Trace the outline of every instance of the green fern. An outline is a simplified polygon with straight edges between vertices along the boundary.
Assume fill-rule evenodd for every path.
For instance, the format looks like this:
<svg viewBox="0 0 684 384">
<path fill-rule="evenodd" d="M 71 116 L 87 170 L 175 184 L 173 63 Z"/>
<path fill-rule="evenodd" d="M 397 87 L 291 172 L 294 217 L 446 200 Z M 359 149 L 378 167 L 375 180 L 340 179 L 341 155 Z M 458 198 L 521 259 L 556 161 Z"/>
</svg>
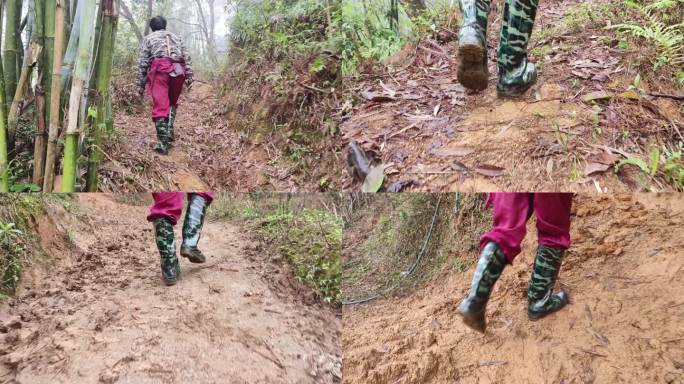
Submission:
<svg viewBox="0 0 684 384">
<path fill-rule="evenodd" d="M 627 5 L 639 11 L 644 17 L 644 23 L 624 23 L 611 26 L 612 29 L 616 29 L 655 44 L 658 50 L 658 56 L 654 64 L 654 68 L 657 69 L 665 65 L 684 65 L 684 23 L 680 17 L 674 19 L 681 21 L 677 23 L 668 25 L 665 21 L 668 17 L 665 15 L 680 15 L 684 14 L 684 0 L 658 0 L 646 5 L 633 2 L 626 2 Z"/>
</svg>

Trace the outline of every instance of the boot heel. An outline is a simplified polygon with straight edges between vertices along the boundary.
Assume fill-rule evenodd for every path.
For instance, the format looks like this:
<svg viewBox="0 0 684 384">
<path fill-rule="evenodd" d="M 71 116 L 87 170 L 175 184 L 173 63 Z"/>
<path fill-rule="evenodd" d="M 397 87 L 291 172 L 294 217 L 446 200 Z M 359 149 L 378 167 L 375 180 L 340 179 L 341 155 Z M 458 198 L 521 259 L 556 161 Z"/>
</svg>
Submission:
<svg viewBox="0 0 684 384">
<path fill-rule="evenodd" d="M 479 44 L 474 43 L 465 43 L 459 46 L 459 51 L 460 63 L 457 74 L 458 81 L 465 87 L 473 90 L 480 91 L 486 89 L 488 85 L 489 77 L 488 70 L 486 64 L 486 49 Z"/>
</svg>

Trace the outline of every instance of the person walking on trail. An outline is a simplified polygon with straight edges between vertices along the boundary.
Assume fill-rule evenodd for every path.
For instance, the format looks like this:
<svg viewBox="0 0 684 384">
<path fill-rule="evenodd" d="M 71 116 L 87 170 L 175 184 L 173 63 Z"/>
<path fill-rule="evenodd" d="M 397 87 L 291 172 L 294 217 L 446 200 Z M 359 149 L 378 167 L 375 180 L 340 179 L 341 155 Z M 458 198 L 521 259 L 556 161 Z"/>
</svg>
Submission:
<svg viewBox="0 0 684 384">
<path fill-rule="evenodd" d="M 146 220 L 154 223 L 156 243 L 161 257 L 161 270 L 163 279 L 166 285 L 176 285 L 180 271 L 180 265 L 176 253 L 174 227 L 180 218 L 183 208 L 183 192 L 165 192 L 163 193 L 153 193 L 154 203 Z M 182 228 L 182 240 L 180 254 L 193 263 L 203 263 L 207 260 L 198 247 L 207 208 L 213 200 L 214 195 L 210 193 L 188 193 L 188 204 Z"/>
<path fill-rule="evenodd" d="M 192 85 L 193 79 L 192 61 L 180 37 L 166 30 L 167 22 L 165 18 L 159 16 L 151 19 L 149 23 L 152 32 L 143 39 L 140 50 L 138 87 L 140 95 L 143 96 L 147 86 L 153 99 L 152 118 L 155 124 L 158 140 L 154 150 L 161 154 L 167 155 L 171 145 L 175 141 L 174 126 L 179 99 L 185 82 L 188 88 Z"/>
<path fill-rule="evenodd" d="M 558 276 L 564 254 L 570 245 L 570 213 L 572 202 L 572 194 L 560 193 L 493 193 L 488 197 L 487 206 L 493 205 L 493 229 L 481 237 L 480 242 L 481 253 L 474 274 L 469 293 L 458 307 L 458 312 L 462 317 L 465 324 L 476 331 L 484 332 L 486 328 L 485 309 L 494 286 L 507 264 L 511 264 L 515 258 L 521 251 L 521 243 L 526 234 L 526 223 L 534 212 L 538 236 L 538 246 L 532 274 L 528 289 L 528 317 L 531 321 L 540 319 L 563 308 L 569 301 L 568 294 L 562 290 L 553 294 L 554 285 Z"/>
<path fill-rule="evenodd" d="M 521 95 L 535 83 L 537 78 L 537 70 L 533 63 L 528 62 L 527 55 L 527 48 L 533 27 L 539 0 L 505 0 L 504 11 L 497 56 L 498 75 L 497 92 L 500 97 L 513 97 Z M 464 87 L 479 91 L 487 88 L 489 75 L 487 64 L 487 21 L 490 8 L 490 0 L 460 0 L 460 7 L 463 20 L 459 33 L 459 65 L 457 75 L 458 80 Z"/>
</svg>

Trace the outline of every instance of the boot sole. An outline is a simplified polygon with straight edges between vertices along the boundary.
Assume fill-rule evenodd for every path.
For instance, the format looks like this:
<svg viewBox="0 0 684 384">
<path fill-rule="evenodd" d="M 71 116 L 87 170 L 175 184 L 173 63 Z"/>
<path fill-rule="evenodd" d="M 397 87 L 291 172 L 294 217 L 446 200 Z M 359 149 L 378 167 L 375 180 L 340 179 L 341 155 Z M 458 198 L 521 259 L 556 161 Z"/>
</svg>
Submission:
<svg viewBox="0 0 684 384">
<path fill-rule="evenodd" d="M 191 254 L 187 253 L 187 251 L 183 251 L 182 248 L 180 253 L 182 257 L 186 258 L 192 263 L 201 264 L 206 262 L 206 259 L 198 259 L 194 258 Z"/>
<path fill-rule="evenodd" d="M 521 96 L 537 83 L 538 75 L 536 75 L 533 80 L 528 84 L 526 86 L 513 88 L 509 89 L 504 89 L 501 85 L 497 85 L 497 94 L 499 98 L 513 98 Z"/>
<path fill-rule="evenodd" d="M 486 321 L 484 320 L 481 321 L 480 316 L 472 314 L 464 313 L 459 310 L 458 312 L 462 319 L 464 324 L 470 328 L 476 331 L 481 333 L 485 333 L 486 327 Z"/>
<path fill-rule="evenodd" d="M 537 321 L 544 318 L 565 308 L 569 302 L 570 301 L 566 301 L 563 305 L 549 312 L 540 313 L 538 314 L 532 313 L 528 311 L 528 319 L 531 321 Z"/>
<path fill-rule="evenodd" d="M 166 286 L 172 286 L 176 285 L 178 281 L 177 279 L 175 280 L 168 280 L 164 279 L 164 282 Z"/>
<path fill-rule="evenodd" d="M 527 86 L 523 88 L 519 88 L 514 90 L 502 90 L 497 87 L 497 95 L 498 97 L 503 99 L 510 98 L 515 98 L 520 96 L 527 92 L 536 82 L 536 81 L 532 83 L 531 83 Z"/>
<path fill-rule="evenodd" d="M 486 89 L 488 85 L 489 76 L 488 71 L 482 64 L 485 60 L 486 52 L 484 47 L 476 44 L 465 44 L 459 47 L 459 51 L 460 63 L 457 74 L 458 81 L 465 87 L 473 90 L 480 91 Z"/>
</svg>

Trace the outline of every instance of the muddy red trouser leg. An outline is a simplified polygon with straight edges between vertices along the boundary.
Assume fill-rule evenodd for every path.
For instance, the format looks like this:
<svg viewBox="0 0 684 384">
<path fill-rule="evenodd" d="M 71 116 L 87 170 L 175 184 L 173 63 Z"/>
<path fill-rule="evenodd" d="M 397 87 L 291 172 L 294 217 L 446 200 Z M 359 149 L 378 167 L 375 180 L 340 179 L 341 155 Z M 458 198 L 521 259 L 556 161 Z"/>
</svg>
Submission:
<svg viewBox="0 0 684 384">
<path fill-rule="evenodd" d="M 183 208 L 183 192 L 162 192 L 158 193 L 153 193 L 154 205 L 151 207 L 150 212 L 146 219 L 149 221 L 153 221 L 159 218 L 167 218 L 175 226 L 180 219 Z M 210 192 L 206 192 L 202 193 L 195 193 L 204 198 L 209 205 L 213 200 L 214 194 Z"/>
<path fill-rule="evenodd" d="M 175 77 L 169 77 L 169 89 L 168 87 L 169 94 L 169 100 L 170 106 L 177 108 L 179 99 L 182 92 L 185 80 L 185 76 L 179 76 Z"/>
<path fill-rule="evenodd" d="M 150 77 L 151 84 L 150 89 L 153 101 L 152 119 L 155 120 L 162 118 L 168 118 L 169 116 L 171 106 L 176 107 L 183 88 L 185 76 L 171 77 L 168 73 L 164 73 L 154 67 L 153 69 L 156 73 Z"/>
<path fill-rule="evenodd" d="M 570 244 L 570 212 L 572 201 L 572 194 L 560 193 L 491 193 L 487 203 L 493 205 L 493 229 L 481 237 L 480 242 L 481 247 L 492 241 L 498 244 L 510 264 L 521 251 L 521 244 L 526 234 L 526 223 L 534 212 L 537 220 L 538 244 L 555 248 L 567 249 Z"/>
</svg>

